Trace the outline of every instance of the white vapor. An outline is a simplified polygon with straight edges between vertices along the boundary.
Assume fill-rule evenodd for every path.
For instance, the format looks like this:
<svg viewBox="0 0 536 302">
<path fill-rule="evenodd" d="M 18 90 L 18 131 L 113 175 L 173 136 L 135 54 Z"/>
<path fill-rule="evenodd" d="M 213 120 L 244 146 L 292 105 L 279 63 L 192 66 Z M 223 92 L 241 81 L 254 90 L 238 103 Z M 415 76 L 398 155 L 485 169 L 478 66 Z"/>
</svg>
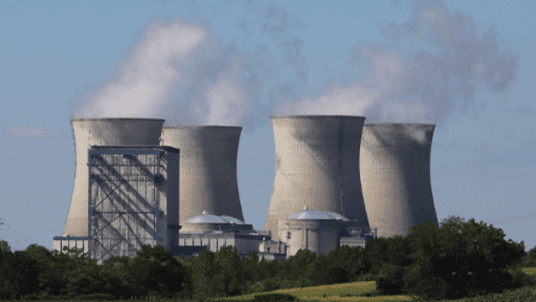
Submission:
<svg viewBox="0 0 536 302">
<path fill-rule="evenodd" d="M 422 50 L 409 59 L 405 58 L 391 46 L 381 48 L 365 43 L 358 44 L 354 49 L 351 60 L 358 61 L 363 59 L 370 64 L 370 74 L 362 80 L 346 86 L 334 84 L 320 96 L 313 99 L 306 97 L 297 102 L 285 104 L 276 110 L 276 114 L 333 114 L 366 116 L 368 122 L 440 122 L 455 109 L 465 111 L 473 105 L 475 90 L 482 85 L 495 93 L 502 93 L 515 81 L 519 73 L 518 58 L 506 47 L 501 48 L 496 28 L 491 26 L 480 39 L 478 29 L 471 18 L 458 11 L 450 14 L 442 1 L 431 1 L 413 1 L 414 11 L 414 19 L 401 25 L 391 22 L 380 26 L 384 36 L 396 46 L 397 42 L 410 39 L 421 39 L 439 51 L 435 54 Z"/>
<path fill-rule="evenodd" d="M 85 95 L 85 103 L 74 112 L 74 116 L 79 117 L 157 117 L 160 113 L 160 109 L 163 103 L 170 101 L 172 91 L 177 83 L 182 77 L 181 68 L 188 64 L 190 53 L 201 45 L 207 36 L 207 32 L 202 28 L 178 21 L 175 21 L 165 26 L 155 23 L 148 25 L 144 31 L 138 43 L 132 48 L 130 56 L 117 65 L 118 78 L 106 83 L 102 88 Z"/>
<path fill-rule="evenodd" d="M 73 99 L 82 104 L 74 110 L 73 117 L 124 117 L 165 118 L 169 124 L 198 124 L 231 125 L 240 124 L 249 106 L 248 98 L 259 88 L 254 78 L 248 78 L 244 76 L 243 56 L 231 48 L 221 46 L 204 28 L 176 19 L 164 25 L 161 19 L 146 26 L 138 42 L 133 45 L 128 56 L 116 66 L 116 77 L 79 93 Z"/>
</svg>

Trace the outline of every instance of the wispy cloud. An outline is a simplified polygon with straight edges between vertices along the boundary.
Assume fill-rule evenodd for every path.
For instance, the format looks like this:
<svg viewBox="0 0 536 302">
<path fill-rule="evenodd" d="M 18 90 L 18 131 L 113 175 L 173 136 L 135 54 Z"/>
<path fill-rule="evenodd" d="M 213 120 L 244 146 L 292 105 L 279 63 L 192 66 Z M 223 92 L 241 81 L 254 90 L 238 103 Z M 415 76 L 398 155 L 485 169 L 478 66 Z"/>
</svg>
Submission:
<svg viewBox="0 0 536 302">
<path fill-rule="evenodd" d="M 33 138 L 48 137 L 54 136 L 57 134 L 53 131 L 40 128 L 22 127 L 12 127 L 7 130 L 7 131 L 10 135 L 22 137 L 35 137 Z"/>
</svg>

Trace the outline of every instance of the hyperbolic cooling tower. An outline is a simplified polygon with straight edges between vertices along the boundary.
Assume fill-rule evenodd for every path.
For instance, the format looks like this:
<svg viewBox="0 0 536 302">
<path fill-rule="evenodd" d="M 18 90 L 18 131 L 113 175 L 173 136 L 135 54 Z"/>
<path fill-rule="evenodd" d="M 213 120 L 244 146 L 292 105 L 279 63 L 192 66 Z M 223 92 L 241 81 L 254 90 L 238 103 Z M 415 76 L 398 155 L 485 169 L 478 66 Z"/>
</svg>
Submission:
<svg viewBox="0 0 536 302">
<path fill-rule="evenodd" d="M 118 118 L 78 118 L 70 120 L 73 127 L 76 152 L 76 166 L 75 183 L 66 225 L 64 231 L 64 235 L 70 235 L 74 237 L 88 237 L 88 179 L 89 175 L 88 166 L 88 150 L 91 145 L 98 146 L 158 146 L 164 120 L 160 119 Z"/>
<path fill-rule="evenodd" d="M 360 162 L 362 186 L 366 209 L 371 229 L 377 228 L 377 237 L 392 237 L 396 235 L 406 236 L 409 232 L 408 228 L 425 222 L 431 219 L 437 225 L 437 217 L 432 196 L 430 171 L 431 144 L 435 125 L 429 124 L 372 123 L 364 125 L 361 145 Z"/>
<path fill-rule="evenodd" d="M 365 118 L 353 116 L 280 116 L 271 118 L 274 131 L 276 158 L 276 172 L 273 191 L 265 226 L 265 231 L 271 231 L 273 241 L 278 239 L 278 221 L 300 210 L 305 206 L 312 210 L 334 212 L 344 216 L 351 220 L 355 220 L 365 229 L 369 229 L 361 188 L 359 162 L 360 145 L 363 125 Z"/>
<path fill-rule="evenodd" d="M 209 214 L 220 216 L 224 214 L 244 221 L 239 195 L 237 180 L 237 159 L 239 140 L 242 127 L 232 126 L 185 126 L 181 127 L 163 127 L 161 144 L 180 149 L 180 172 L 179 183 L 180 199 L 179 220 L 181 224 L 193 217 L 200 215 L 206 210 Z"/>
</svg>

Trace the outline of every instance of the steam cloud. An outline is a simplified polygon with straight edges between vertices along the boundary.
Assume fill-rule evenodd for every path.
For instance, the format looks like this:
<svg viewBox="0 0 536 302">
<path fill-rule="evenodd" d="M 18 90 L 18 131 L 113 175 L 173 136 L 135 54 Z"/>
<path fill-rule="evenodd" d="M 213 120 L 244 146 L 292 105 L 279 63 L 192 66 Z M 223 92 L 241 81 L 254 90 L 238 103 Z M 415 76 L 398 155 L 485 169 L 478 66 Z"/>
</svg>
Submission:
<svg viewBox="0 0 536 302">
<path fill-rule="evenodd" d="M 248 79 L 241 75 L 245 73 L 240 56 L 231 48 L 222 47 L 204 28 L 175 19 L 167 24 L 161 20 L 156 20 L 145 28 L 137 43 L 133 46 L 128 57 L 117 65 L 116 76 L 78 93 L 73 100 L 83 104 L 74 110 L 73 117 L 142 117 L 163 118 L 176 124 L 209 124 L 230 125 L 237 124 L 248 107 L 248 98 L 256 87 L 254 80 Z"/>
<path fill-rule="evenodd" d="M 314 99 L 306 97 L 296 104 L 287 104 L 280 107 L 278 113 L 364 115 L 368 121 L 381 122 L 441 122 L 452 110 L 458 108 L 465 112 L 473 103 L 475 91 L 482 83 L 494 93 L 504 92 L 510 84 L 515 81 L 519 72 L 518 59 L 509 49 L 500 47 L 498 34 L 495 27 L 490 27 L 480 40 L 478 29 L 471 18 L 458 11 L 450 14 L 442 1 L 413 1 L 413 20 L 399 25 L 393 22 L 380 26 L 384 36 L 395 43 L 410 39 L 420 39 L 438 50 L 436 54 L 421 50 L 412 58 L 406 59 L 399 53 L 388 47 L 381 48 L 371 44 L 361 43 L 356 46 L 352 54 L 352 61 L 366 60 L 370 66 L 370 74 L 362 80 L 344 87 L 334 84 L 319 97 Z"/>
<path fill-rule="evenodd" d="M 467 110 L 473 103 L 476 89 L 483 85 L 495 93 L 502 93 L 515 81 L 519 72 L 518 57 L 500 43 L 495 27 L 490 28 L 480 40 L 478 29 L 471 18 L 458 11 L 450 14 L 442 1 L 413 1 L 413 20 L 399 25 L 393 22 L 383 22 L 380 27 L 383 34 L 394 45 L 381 47 L 368 43 L 357 43 L 348 61 L 370 68 L 365 78 L 348 85 L 333 84 L 316 98 L 304 96 L 307 89 L 307 60 L 302 56 L 303 40 L 291 34 L 306 27 L 298 17 L 287 13 L 275 4 L 259 8 L 252 1 L 228 3 L 246 9 L 253 17 L 253 21 L 244 19 L 238 22 L 237 27 L 243 30 L 245 44 L 252 44 L 246 39 L 257 34 L 257 28 L 272 40 L 271 44 L 256 44 L 252 50 L 238 50 L 236 46 L 223 45 L 203 27 L 179 20 L 168 22 L 157 20 L 146 27 L 138 41 L 131 49 L 129 56 L 117 65 L 115 76 L 78 93 L 72 100 L 82 104 L 74 110 L 73 117 L 153 117 L 164 118 L 171 124 L 237 125 L 268 121 L 268 114 L 322 114 L 363 115 L 370 121 L 397 122 L 440 122 L 455 109 Z M 408 58 L 395 48 L 401 41 L 421 39 L 438 53 L 422 50 Z M 274 55 L 274 48 L 285 57 L 282 61 Z"/>
</svg>

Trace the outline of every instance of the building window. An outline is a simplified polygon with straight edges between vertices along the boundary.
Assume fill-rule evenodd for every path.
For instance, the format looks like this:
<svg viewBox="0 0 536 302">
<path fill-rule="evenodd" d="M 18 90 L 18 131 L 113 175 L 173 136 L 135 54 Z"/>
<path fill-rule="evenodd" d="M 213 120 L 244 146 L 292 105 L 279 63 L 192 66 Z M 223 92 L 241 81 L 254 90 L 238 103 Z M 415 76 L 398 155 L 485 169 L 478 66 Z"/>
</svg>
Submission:
<svg viewBox="0 0 536 302">
<path fill-rule="evenodd" d="M 287 239 L 290 240 L 291 238 L 291 233 L 289 230 L 287 233 Z"/>
<path fill-rule="evenodd" d="M 270 250 L 270 247 L 267 247 L 267 251 L 269 254 Z"/>
</svg>

